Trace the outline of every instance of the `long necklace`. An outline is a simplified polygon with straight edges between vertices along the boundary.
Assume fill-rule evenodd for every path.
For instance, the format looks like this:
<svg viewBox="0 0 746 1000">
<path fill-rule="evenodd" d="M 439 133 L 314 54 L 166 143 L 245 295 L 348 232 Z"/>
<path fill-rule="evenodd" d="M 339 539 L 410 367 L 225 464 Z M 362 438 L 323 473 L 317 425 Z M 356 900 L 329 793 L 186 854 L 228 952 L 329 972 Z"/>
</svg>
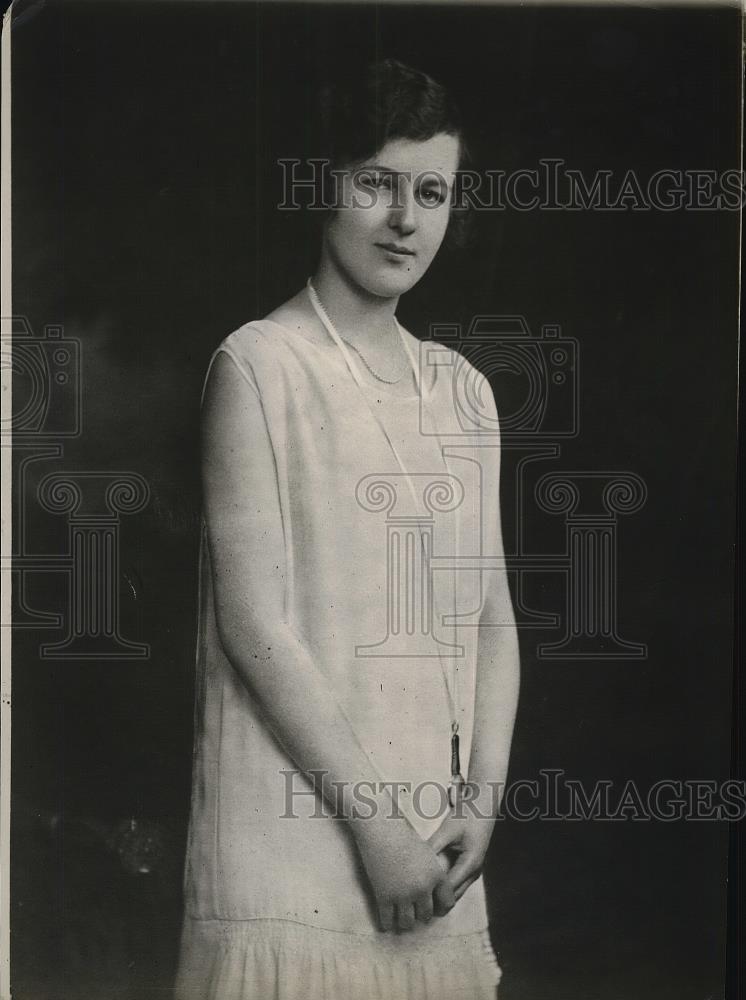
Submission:
<svg viewBox="0 0 746 1000">
<path fill-rule="evenodd" d="M 379 381 L 386 384 L 396 384 L 401 381 L 408 367 L 408 363 L 402 372 L 397 378 L 393 379 L 387 378 L 379 374 L 374 370 L 358 347 L 345 338 L 341 338 L 344 342 L 354 349 L 357 353 L 370 373 Z"/>
<path fill-rule="evenodd" d="M 309 276 L 306 286 L 312 306 L 330 335 L 342 352 L 351 373 L 374 418 L 385 436 L 393 452 L 409 486 L 416 507 L 416 494 L 409 474 L 394 444 L 375 410 L 363 391 L 359 374 L 346 347 L 319 298 Z M 449 802 L 454 809 L 458 802 L 465 783 L 460 766 L 457 677 L 455 668 L 452 688 L 439 649 L 438 656 L 452 719 L 450 737 L 450 773 Z M 399 323 L 394 316 L 394 321 L 411 364 L 418 391 L 423 405 L 427 405 L 429 394 L 427 388 L 422 385 L 416 361 Z M 441 445 L 441 454 L 447 471 L 448 465 Z M 435 428 L 434 416 L 430 407 L 430 418 Z M 421 541 L 424 547 L 424 535 L 420 532 Z M 455 514 L 458 523 L 457 507 Z"/>
</svg>

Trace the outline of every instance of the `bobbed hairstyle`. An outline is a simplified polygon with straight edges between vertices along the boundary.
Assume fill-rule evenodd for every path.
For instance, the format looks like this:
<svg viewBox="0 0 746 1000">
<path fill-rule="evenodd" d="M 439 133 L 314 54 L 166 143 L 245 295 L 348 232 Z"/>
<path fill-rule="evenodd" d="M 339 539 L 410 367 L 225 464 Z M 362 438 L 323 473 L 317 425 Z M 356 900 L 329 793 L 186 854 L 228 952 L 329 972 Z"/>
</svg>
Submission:
<svg viewBox="0 0 746 1000">
<path fill-rule="evenodd" d="M 464 170 L 471 162 L 462 120 L 458 107 L 446 89 L 428 75 L 393 58 L 387 58 L 350 70 L 323 84 L 317 93 L 310 129 L 310 157 L 327 161 L 331 169 L 341 170 L 371 158 L 389 141 L 397 139 L 424 141 L 443 133 L 457 137 L 459 144 L 458 171 Z M 445 240 L 453 246 L 464 246 L 468 240 L 468 212 L 456 200 L 451 206 L 451 216 Z M 329 205 L 329 178 L 325 170 L 324 204 Z"/>
</svg>

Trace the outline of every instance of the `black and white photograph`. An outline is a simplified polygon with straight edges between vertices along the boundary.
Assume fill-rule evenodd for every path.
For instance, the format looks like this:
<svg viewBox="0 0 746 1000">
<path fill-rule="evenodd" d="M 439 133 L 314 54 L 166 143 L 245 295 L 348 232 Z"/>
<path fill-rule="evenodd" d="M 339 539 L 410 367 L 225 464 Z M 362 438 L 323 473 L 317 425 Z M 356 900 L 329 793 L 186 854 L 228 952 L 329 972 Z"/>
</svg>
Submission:
<svg viewBox="0 0 746 1000">
<path fill-rule="evenodd" d="M 743 991 L 744 779 L 738 458 L 744 15 L 741 2 L 345 2 L 341 0 L 17 0 L 5 9 L 2 39 L 2 718 L 0 816 L 0 1000 L 737 1000 Z"/>
</svg>

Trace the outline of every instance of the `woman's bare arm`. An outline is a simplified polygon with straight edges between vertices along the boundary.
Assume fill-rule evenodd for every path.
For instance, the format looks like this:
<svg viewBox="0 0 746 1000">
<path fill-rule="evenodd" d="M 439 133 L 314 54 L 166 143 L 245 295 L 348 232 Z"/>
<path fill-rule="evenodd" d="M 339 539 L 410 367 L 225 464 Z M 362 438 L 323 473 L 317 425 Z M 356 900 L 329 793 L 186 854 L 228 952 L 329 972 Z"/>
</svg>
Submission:
<svg viewBox="0 0 746 1000">
<path fill-rule="evenodd" d="M 318 667 L 285 612 L 286 566 L 283 530 L 274 455 L 259 395 L 227 353 L 221 351 L 214 360 L 206 387 L 202 411 L 202 470 L 204 510 L 213 572 L 217 626 L 225 654 L 262 709 L 272 729 L 298 767 L 305 772 L 324 772 L 321 790 L 349 820 L 377 900 L 383 928 L 391 928 L 396 907 L 400 927 L 411 926 L 416 916 L 428 919 L 432 912 L 432 892 L 443 873 L 435 851 L 419 837 L 406 819 L 392 819 L 392 800 L 356 737 L 326 677 Z M 353 789 L 362 782 L 375 784 L 377 811 L 373 818 L 356 817 Z"/>
<path fill-rule="evenodd" d="M 485 571 L 485 599 L 480 617 L 474 734 L 468 780 L 493 792 L 497 783 L 503 791 L 506 779 L 518 701 L 520 677 L 520 659 L 517 629 L 506 568 L 496 568 Z M 496 527 L 494 549 L 486 554 L 505 561 L 500 508 L 500 448 L 498 435 L 494 447 L 482 449 L 489 457 L 483 474 L 487 492 L 485 507 L 488 527 L 491 523 Z M 490 794 L 495 814 L 499 807 L 502 794 Z M 486 793 L 482 790 L 482 796 L 486 801 Z"/>
<path fill-rule="evenodd" d="M 519 693 L 520 665 L 518 637 L 507 574 L 503 567 L 483 571 L 484 597 L 478 634 L 477 669 L 474 729 L 468 776 L 474 809 L 464 806 L 461 817 L 448 817 L 430 840 L 435 850 L 441 851 L 447 848 L 459 852 L 459 857 L 446 878 L 457 900 L 480 875 L 507 778 L 508 767 Z M 500 441 L 496 407 L 490 390 L 491 414 L 498 433 L 489 441 L 492 446 L 476 449 L 483 466 L 483 502 L 488 542 L 486 554 L 505 560 L 500 509 Z"/>
</svg>

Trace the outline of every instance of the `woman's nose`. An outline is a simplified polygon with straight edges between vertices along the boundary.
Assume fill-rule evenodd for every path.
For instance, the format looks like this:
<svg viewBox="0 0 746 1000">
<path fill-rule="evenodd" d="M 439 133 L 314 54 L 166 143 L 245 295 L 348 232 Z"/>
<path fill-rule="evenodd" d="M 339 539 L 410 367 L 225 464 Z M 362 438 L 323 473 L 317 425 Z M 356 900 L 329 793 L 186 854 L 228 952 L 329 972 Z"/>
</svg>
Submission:
<svg viewBox="0 0 746 1000">
<path fill-rule="evenodd" d="M 392 204 L 389 223 L 391 227 L 404 234 L 408 234 L 414 231 L 417 225 L 416 212 L 417 208 L 416 201 L 411 186 L 406 183 L 402 183 Z"/>
</svg>

